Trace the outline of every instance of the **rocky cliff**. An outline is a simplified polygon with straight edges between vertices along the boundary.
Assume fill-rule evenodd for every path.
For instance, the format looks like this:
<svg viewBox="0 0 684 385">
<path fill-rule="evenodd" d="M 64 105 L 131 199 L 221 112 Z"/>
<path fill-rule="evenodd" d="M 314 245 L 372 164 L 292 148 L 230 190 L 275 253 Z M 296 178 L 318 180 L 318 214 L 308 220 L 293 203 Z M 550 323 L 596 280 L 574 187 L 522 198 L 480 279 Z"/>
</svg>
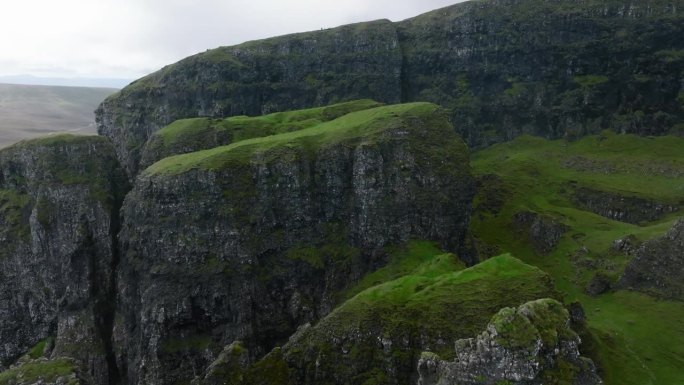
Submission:
<svg viewBox="0 0 684 385">
<path fill-rule="evenodd" d="M 418 103 L 375 108 L 351 113 L 337 119 L 297 131 L 236 142 L 231 145 L 165 158 L 143 172 L 123 205 L 119 286 L 120 307 L 114 330 L 119 368 L 127 368 L 126 381 L 131 384 L 188 382 L 216 358 L 224 345 L 240 340 L 252 360 L 263 356 L 278 344 L 286 341 L 299 325 L 315 321 L 332 311 L 342 290 L 388 261 L 386 247 L 402 244 L 414 238 L 432 240 L 447 250 L 462 251 L 473 192 L 466 146 L 455 133 L 444 112 L 434 104 Z"/>
<path fill-rule="evenodd" d="M 119 167 L 113 147 L 102 137 L 57 136 L 21 143 L 0 151 L 0 307 L 0 370 L 35 346 L 40 346 L 34 356 L 60 357 L 67 356 L 78 360 L 85 375 L 95 383 L 105 384 L 118 379 L 113 359 L 109 335 L 114 307 L 115 284 L 111 277 L 119 262 L 115 238 L 119 228 L 118 210 L 127 188 L 125 172 Z"/>
<path fill-rule="evenodd" d="M 114 140 L 119 157 L 131 176 L 138 173 L 142 147 L 153 132 L 180 118 L 254 115 L 322 105 L 352 99 L 369 98 L 386 103 L 428 101 L 448 107 L 459 131 L 470 145 L 479 146 L 508 140 L 522 134 L 571 139 L 605 129 L 646 135 L 683 132 L 684 58 L 682 0 L 612 1 L 482 0 L 458 4 L 400 22 L 379 21 L 246 43 L 232 47 L 223 47 L 192 56 L 135 82 L 101 104 L 97 111 L 98 131 Z"/>
</svg>

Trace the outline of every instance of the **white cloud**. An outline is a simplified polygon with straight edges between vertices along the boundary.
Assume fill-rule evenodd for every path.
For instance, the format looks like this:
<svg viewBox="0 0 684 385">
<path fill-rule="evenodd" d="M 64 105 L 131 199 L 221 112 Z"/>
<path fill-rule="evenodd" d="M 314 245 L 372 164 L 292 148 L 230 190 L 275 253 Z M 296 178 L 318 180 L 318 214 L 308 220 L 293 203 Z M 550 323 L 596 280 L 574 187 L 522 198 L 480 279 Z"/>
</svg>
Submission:
<svg viewBox="0 0 684 385">
<path fill-rule="evenodd" d="M 452 4 L 463 0 L 300 0 L 294 1 L 274 0 L 23 0 L 4 3 L 0 21 L 0 75 L 30 74 L 35 76 L 136 78 L 189 55 L 212 48 L 289 33 L 333 27 L 347 23 L 386 18 L 397 21 L 437 8 Z"/>
</svg>

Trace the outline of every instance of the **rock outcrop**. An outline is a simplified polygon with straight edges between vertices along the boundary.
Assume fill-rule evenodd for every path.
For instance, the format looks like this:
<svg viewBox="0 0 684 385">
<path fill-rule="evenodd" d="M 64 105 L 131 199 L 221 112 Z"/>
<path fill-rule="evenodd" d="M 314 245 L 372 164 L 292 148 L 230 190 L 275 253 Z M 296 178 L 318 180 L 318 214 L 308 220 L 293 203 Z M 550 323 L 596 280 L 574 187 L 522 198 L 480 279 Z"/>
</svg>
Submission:
<svg viewBox="0 0 684 385">
<path fill-rule="evenodd" d="M 518 232 L 527 237 L 534 250 L 540 254 L 547 254 L 555 248 L 562 236 L 568 230 L 566 226 L 553 218 L 528 211 L 523 211 L 515 214 L 512 219 L 514 231 Z"/>
<path fill-rule="evenodd" d="M 569 327 L 570 321 L 568 311 L 557 301 L 550 299 L 541 299 L 524 304 L 517 308 L 504 308 L 492 318 L 485 331 L 476 337 L 457 341 L 455 345 L 456 356 L 453 360 L 445 361 L 435 354 L 430 352 L 423 353 L 418 364 L 419 378 L 418 385 L 477 385 L 488 384 L 539 385 L 549 383 L 565 383 L 579 385 L 597 385 L 602 383 L 591 360 L 581 356 L 579 351 L 580 337 Z"/>
<path fill-rule="evenodd" d="M 119 273 L 119 296 L 121 304 L 114 331 L 119 367 L 127 368 L 126 381 L 131 384 L 188 382 L 216 358 L 224 345 L 240 340 L 254 360 L 289 338 L 300 324 L 314 321 L 332 311 L 339 291 L 386 262 L 386 246 L 399 245 L 413 238 L 434 240 L 447 250 L 460 251 L 468 224 L 473 191 L 466 147 L 439 107 L 428 102 L 382 107 L 351 113 L 333 121 L 299 131 L 234 143 L 228 146 L 166 158 L 142 172 L 122 209 L 123 223 L 120 238 L 122 258 Z"/>
<path fill-rule="evenodd" d="M 649 199 L 638 197 L 621 195 L 621 194 L 582 187 L 575 190 L 572 197 L 575 204 L 580 208 L 613 220 L 634 224 L 639 224 L 654 221 L 679 210 L 679 205 L 659 202 Z"/>
<path fill-rule="evenodd" d="M 618 283 L 618 288 L 629 289 L 644 292 L 662 298 L 684 301 L 684 284 L 681 279 L 684 275 L 684 220 L 679 219 L 664 236 L 644 243 L 638 249 L 634 258 L 627 266 Z"/>
<path fill-rule="evenodd" d="M 138 174 L 142 147 L 153 132 L 180 118 L 254 115 L 322 105 L 365 97 L 387 103 L 427 101 L 446 106 L 459 124 L 456 128 L 470 146 L 480 146 L 511 139 L 522 134 L 571 139 L 606 129 L 649 135 L 681 130 L 684 114 L 682 109 L 684 60 L 682 0 L 574 1 L 571 6 L 551 0 L 489 0 L 464 2 L 397 23 L 378 21 L 245 43 L 239 46 L 218 48 L 188 58 L 137 81 L 105 101 L 97 111 L 98 131 L 114 140 L 119 157 L 131 176 Z"/>
<path fill-rule="evenodd" d="M 0 369 L 7 366 L 42 340 L 53 337 L 55 342 L 50 357 L 70 356 L 78 361 L 97 384 L 106 384 L 117 379 L 110 341 L 115 286 L 113 278 L 118 261 L 115 238 L 119 228 L 118 211 L 127 189 L 127 177 L 119 165 L 113 148 L 106 138 L 63 135 L 19 143 L 0 152 L 0 297 Z"/>
</svg>

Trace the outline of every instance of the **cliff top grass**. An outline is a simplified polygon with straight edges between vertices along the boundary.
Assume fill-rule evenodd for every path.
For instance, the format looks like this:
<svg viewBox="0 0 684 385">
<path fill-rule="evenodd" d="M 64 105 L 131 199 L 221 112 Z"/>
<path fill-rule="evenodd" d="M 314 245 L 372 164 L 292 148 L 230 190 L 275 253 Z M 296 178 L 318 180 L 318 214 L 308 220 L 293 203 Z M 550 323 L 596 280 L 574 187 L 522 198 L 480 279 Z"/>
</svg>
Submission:
<svg viewBox="0 0 684 385">
<path fill-rule="evenodd" d="M 295 131 L 314 126 L 333 120 L 349 113 L 382 106 L 383 104 L 367 99 L 363 99 L 310 109 L 281 112 L 256 117 L 238 116 L 223 119 L 207 118 L 194 118 L 178 120 L 154 133 L 146 147 L 145 151 L 150 155 L 155 157 L 155 161 L 167 156 L 207 149 L 243 140 Z"/>
<path fill-rule="evenodd" d="M 522 137 L 472 154 L 473 173 L 481 175 L 496 174 L 500 180 L 485 178 L 480 191 L 495 190 L 501 199 L 500 208 L 493 210 L 487 194 L 479 194 L 476 198 L 471 230 L 482 250 L 489 249 L 494 253 L 509 252 L 550 274 L 567 302 L 580 301 L 586 310 L 589 328 L 596 341 L 583 340 L 597 354 L 593 357 L 602 368 L 606 384 L 634 384 L 684 383 L 684 349 L 684 304 L 656 299 L 643 294 L 619 291 L 592 297 L 586 295 L 584 289 L 595 273 L 602 272 L 616 281 L 631 257 L 611 251 L 613 241 L 632 234 L 641 242 L 661 235 L 671 227 L 674 220 L 683 215 L 681 210 L 640 226 L 608 219 L 577 207 L 571 198 L 574 188 L 585 187 L 631 197 L 638 197 L 681 206 L 684 196 L 684 138 L 672 137 L 653 138 L 604 132 L 600 135 L 589 136 L 575 142 L 553 141 L 532 137 Z M 512 223 L 512 216 L 521 211 L 532 211 L 554 218 L 568 227 L 557 247 L 547 255 L 537 255 L 528 238 L 518 234 Z"/>
<path fill-rule="evenodd" d="M 529 301 L 548 297 L 557 298 L 551 279 L 543 271 L 524 263 L 508 254 L 491 258 L 465 270 L 462 263 L 454 254 L 438 254 L 426 259 L 406 275 L 365 289 L 341 305 L 314 328 L 314 341 L 318 330 L 338 336 L 351 328 L 363 325 L 363 330 L 406 333 L 417 333 L 427 336 L 445 338 L 460 338 L 473 337 L 482 330 L 502 307 L 517 306 Z M 447 351 L 437 352 L 444 358 L 454 353 L 450 347 Z"/>
<path fill-rule="evenodd" d="M 379 107 L 350 113 L 328 122 L 320 123 L 304 129 L 263 137 L 248 139 L 212 149 L 174 156 L 163 159 L 149 167 L 144 174 L 168 174 L 173 175 L 183 173 L 192 169 L 198 169 L 217 170 L 234 161 L 244 161 L 249 160 L 257 153 L 264 154 L 276 148 L 287 149 L 303 149 L 312 151 L 324 146 L 329 146 L 355 139 L 374 140 L 390 129 L 404 128 L 410 128 L 408 121 L 418 119 L 432 119 L 433 115 L 437 113 L 440 107 L 430 103 L 424 103 L 420 102 Z"/>
<path fill-rule="evenodd" d="M 368 99 L 363 99 L 321 107 L 309 109 L 280 112 L 255 117 L 243 116 L 236 116 L 223 119 L 203 118 L 197 118 L 183 119 L 176 121 L 154 133 L 153 136 L 158 136 L 162 138 L 165 146 L 169 146 L 181 141 L 185 142 L 189 139 L 193 139 L 201 131 L 211 129 L 219 131 L 232 131 L 234 135 L 234 141 L 238 141 L 258 137 L 290 132 L 309 127 L 338 118 L 349 113 L 382 106 L 384 104 Z"/>
</svg>

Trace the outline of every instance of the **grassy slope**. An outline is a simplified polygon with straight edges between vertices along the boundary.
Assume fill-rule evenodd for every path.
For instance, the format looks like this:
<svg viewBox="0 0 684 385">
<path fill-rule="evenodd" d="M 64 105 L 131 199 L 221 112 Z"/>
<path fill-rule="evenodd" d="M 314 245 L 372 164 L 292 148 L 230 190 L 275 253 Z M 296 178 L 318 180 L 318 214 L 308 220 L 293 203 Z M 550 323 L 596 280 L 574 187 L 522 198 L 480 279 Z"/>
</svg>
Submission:
<svg viewBox="0 0 684 385">
<path fill-rule="evenodd" d="M 274 113 L 268 115 L 252 117 L 244 116 L 236 116 L 223 119 L 205 118 L 194 118 L 178 120 L 154 133 L 145 146 L 143 158 L 147 165 L 169 156 L 209 149 L 248 139 L 273 135 L 295 131 L 315 126 L 338 118 L 349 113 L 378 107 L 383 105 L 372 100 L 365 99 L 336 104 L 328 106 L 309 109 Z"/>
<path fill-rule="evenodd" d="M 458 338 L 471 337 L 480 332 L 495 313 L 503 307 L 519 305 L 527 301 L 556 295 L 553 290 L 551 281 L 544 272 L 507 254 L 495 257 L 467 269 L 453 254 L 436 255 L 415 253 L 413 257 L 421 255 L 423 262 L 417 264 L 413 270 L 398 278 L 367 288 L 340 306 L 317 327 L 326 329 L 344 328 L 359 322 L 382 323 L 386 330 L 412 328 L 427 335 L 449 335 Z M 452 352 L 446 351 L 447 356 Z"/>
<path fill-rule="evenodd" d="M 546 273 L 507 254 L 492 258 L 468 269 L 454 254 L 443 254 L 432 244 L 422 241 L 411 241 L 406 248 L 392 250 L 392 263 L 370 275 L 347 294 L 358 293 L 346 301 L 313 327 L 291 340 L 283 349 L 289 362 L 295 362 L 311 373 L 318 373 L 321 382 L 350 378 L 356 383 L 375 384 L 390 383 L 385 372 L 388 365 L 402 374 L 393 373 L 401 383 L 408 383 L 408 378 L 401 377 L 413 371 L 424 344 L 429 344 L 431 351 L 448 360 L 454 356 L 453 341 L 460 338 L 472 337 L 481 332 L 501 308 L 519 305 L 540 298 L 559 298 L 551 279 Z M 377 346 L 378 335 L 393 341 L 389 349 Z M 350 344 L 348 354 L 340 351 L 340 341 Z M 253 369 L 247 377 L 263 378 L 264 374 Z M 264 359 L 262 363 L 280 360 L 272 353 Z M 271 381 L 266 383 L 285 383 L 286 375 L 280 375 L 279 382 Z"/>
<path fill-rule="evenodd" d="M 95 133 L 94 110 L 103 99 L 117 90 L 101 88 L 38 86 L 0 84 L 0 148 L 20 140 L 60 131 L 67 131 L 81 133 Z"/>
<path fill-rule="evenodd" d="M 494 173 L 504 180 L 498 188 L 492 185 L 488 196 L 502 196 L 503 205 L 497 214 L 485 208 L 493 206 L 484 194 L 476 198 L 476 209 L 471 228 L 480 245 L 486 244 L 490 250 L 511 252 L 528 263 L 538 266 L 552 275 L 567 301 L 579 300 L 587 311 L 589 325 L 594 336 L 607 384 L 671 384 L 684 382 L 684 304 L 657 300 L 641 294 L 628 292 L 613 292 L 593 298 L 585 295 L 583 289 L 597 269 L 616 279 L 630 258 L 610 251 L 612 241 L 632 233 L 640 240 L 650 239 L 665 232 L 671 225 L 677 213 L 641 227 L 610 220 L 575 208 L 568 197 L 571 186 L 584 186 L 676 204 L 684 200 L 684 139 L 671 137 L 651 138 L 605 133 L 599 136 L 591 136 L 570 144 L 559 141 L 547 141 L 539 138 L 525 137 L 475 153 L 472 162 L 474 172 L 480 175 Z M 516 236 L 509 219 L 520 210 L 531 210 L 555 217 L 570 227 L 555 250 L 546 256 L 536 255 L 524 237 Z M 588 253 L 577 252 L 582 247 L 587 247 Z"/>
<path fill-rule="evenodd" d="M 368 140 L 381 135 L 389 128 L 397 128 L 405 125 L 407 119 L 420 116 L 428 116 L 440 108 L 436 105 L 428 103 L 409 103 L 375 108 L 351 113 L 331 121 L 315 125 L 301 130 L 274 135 L 249 139 L 207 150 L 169 157 L 165 158 L 149 167 L 145 172 L 149 174 L 179 174 L 195 168 L 218 169 L 233 161 L 247 160 L 256 153 L 264 153 L 278 147 L 282 148 L 297 147 L 314 150 L 319 147 L 338 144 L 350 139 L 361 138 Z M 270 153 L 271 157 L 279 154 Z"/>
<path fill-rule="evenodd" d="M 255 117 L 239 116 L 222 119 L 200 118 L 182 119 L 176 121 L 154 133 L 153 136 L 160 136 L 163 140 L 165 146 L 170 146 L 184 142 L 200 139 L 198 135 L 206 135 L 208 131 L 232 131 L 234 136 L 233 141 L 237 141 L 299 130 L 332 120 L 351 112 L 368 109 L 383 105 L 371 100 L 358 100 L 329 106 L 303 110 L 281 112 Z"/>
</svg>

